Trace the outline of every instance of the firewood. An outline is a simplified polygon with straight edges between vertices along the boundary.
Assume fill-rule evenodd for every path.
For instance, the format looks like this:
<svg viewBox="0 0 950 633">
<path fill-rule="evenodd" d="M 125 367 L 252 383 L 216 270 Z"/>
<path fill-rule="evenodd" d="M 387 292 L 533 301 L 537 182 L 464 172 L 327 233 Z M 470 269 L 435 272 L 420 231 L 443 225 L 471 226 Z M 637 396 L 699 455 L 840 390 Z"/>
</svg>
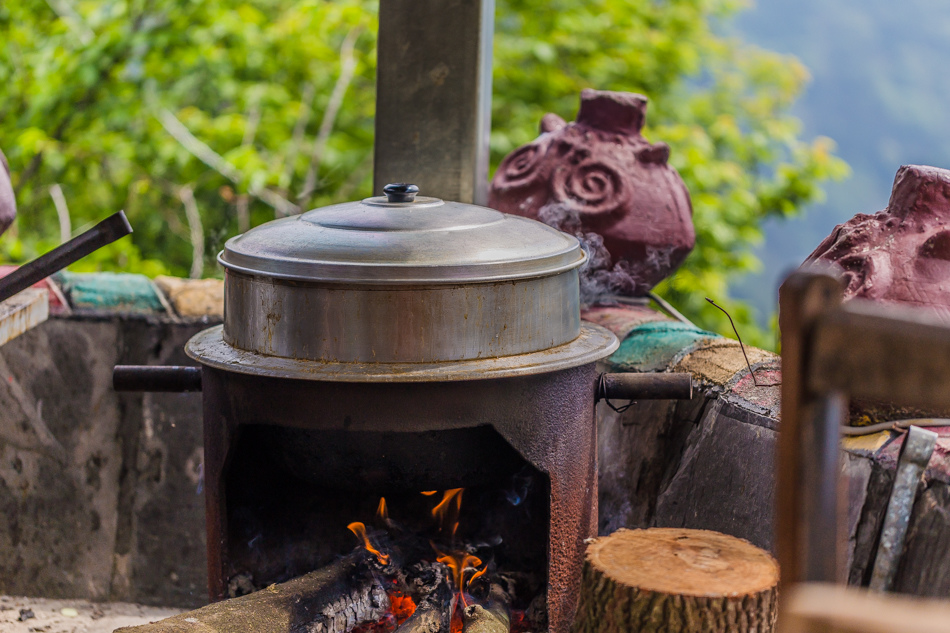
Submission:
<svg viewBox="0 0 950 633">
<path fill-rule="evenodd" d="M 196 610 L 145 625 L 118 629 L 121 633 L 190 633 L 198 630 L 204 633 L 285 633 L 306 626 L 306 630 L 315 633 L 344 633 L 357 624 L 375 622 L 385 614 L 389 606 L 388 597 L 376 578 L 370 557 L 362 550 L 323 568 L 281 584 L 276 584 L 247 595 L 211 604 Z"/>
<path fill-rule="evenodd" d="M 508 633 L 510 629 L 510 588 L 505 589 L 499 581 L 490 583 L 488 598 L 484 604 L 475 604 L 466 606 L 462 611 L 463 627 L 463 633 Z"/>
<path fill-rule="evenodd" d="M 597 539 L 589 545 L 581 583 L 578 610 L 571 633 L 618 633 L 627 632 L 710 633 L 727 631 L 731 633 L 770 633 L 774 630 L 777 608 L 778 565 L 768 553 L 743 540 L 712 531 L 669 528 L 654 528 L 643 530 L 621 530 L 607 537 Z"/>
<path fill-rule="evenodd" d="M 487 606 L 476 604 L 463 608 L 463 633 L 510 633 L 510 616 L 506 606 L 498 604 Z"/>
<path fill-rule="evenodd" d="M 396 629 L 396 633 L 441 633 L 449 630 L 447 623 L 451 615 L 447 607 L 443 609 L 436 605 L 430 602 L 423 602 L 416 608 L 415 612 Z"/>
<path fill-rule="evenodd" d="M 414 613 L 396 629 L 396 633 L 449 633 L 452 614 L 456 605 L 455 595 L 450 586 L 448 570 L 442 563 L 418 563 L 413 570 L 417 575 L 413 578 L 412 587 L 421 590 L 420 601 Z"/>
</svg>

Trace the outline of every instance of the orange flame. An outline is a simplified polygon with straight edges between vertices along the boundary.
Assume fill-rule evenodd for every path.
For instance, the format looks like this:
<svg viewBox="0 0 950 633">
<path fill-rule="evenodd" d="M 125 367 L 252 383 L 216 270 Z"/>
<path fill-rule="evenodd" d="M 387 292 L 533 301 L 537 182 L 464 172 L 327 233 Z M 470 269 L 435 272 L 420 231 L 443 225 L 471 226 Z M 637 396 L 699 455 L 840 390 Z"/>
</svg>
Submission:
<svg viewBox="0 0 950 633">
<path fill-rule="evenodd" d="M 434 490 L 430 491 L 422 491 L 421 494 L 427 496 L 431 496 L 435 495 L 438 491 Z"/>
<path fill-rule="evenodd" d="M 442 499 L 432 510 L 432 515 L 441 522 L 440 530 L 444 532 L 449 532 L 454 537 L 458 527 L 458 518 L 460 511 L 462 498 L 463 488 L 445 490 Z"/>
<path fill-rule="evenodd" d="M 462 552 L 455 552 L 448 554 L 442 552 L 433 546 L 437 554 L 437 561 L 446 565 L 452 573 L 452 578 L 455 588 L 462 596 L 462 600 L 464 605 L 464 590 L 468 588 L 474 580 L 485 573 L 487 569 L 487 565 L 481 569 L 477 569 L 482 563 L 481 559 L 476 556 Z M 465 577 L 468 572 L 473 572 L 467 581 L 465 581 Z"/>
<path fill-rule="evenodd" d="M 386 502 L 385 497 L 381 497 L 377 508 L 376 515 L 379 518 L 384 520 L 388 519 L 388 510 Z"/>
<path fill-rule="evenodd" d="M 375 555 L 378 561 L 382 565 L 388 565 L 390 560 L 390 556 L 382 553 L 372 546 L 367 534 L 366 529 L 364 524 L 360 522 L 353 522 L 347 526 L 349 530 L 353 532 L 357 537 L 361 539 L 366 550 Z"/>
</svg>

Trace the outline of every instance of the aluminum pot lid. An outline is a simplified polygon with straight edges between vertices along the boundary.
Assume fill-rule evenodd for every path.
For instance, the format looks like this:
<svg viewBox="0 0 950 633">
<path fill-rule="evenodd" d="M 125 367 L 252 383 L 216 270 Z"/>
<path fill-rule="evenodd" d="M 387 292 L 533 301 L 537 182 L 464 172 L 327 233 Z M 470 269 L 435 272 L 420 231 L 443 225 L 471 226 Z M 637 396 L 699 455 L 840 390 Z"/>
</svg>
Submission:
<svg viewBox="0 0 950 633">
<path fill-rule="evenodd" d="M 393 284 L 440 284 L 506 280 L 545 276 L 578 267 L 587 259 L 576 238 L 539 222 L 474 205 L 414 195 L 419 191 L 415 185 L 397 184 L 385 186 L 386 195 L 319 208 L 297 215 L 269 222 L 228 240 L 217 260 L 227 269 L 259 276 L 306 281 Z"/>
</svg>

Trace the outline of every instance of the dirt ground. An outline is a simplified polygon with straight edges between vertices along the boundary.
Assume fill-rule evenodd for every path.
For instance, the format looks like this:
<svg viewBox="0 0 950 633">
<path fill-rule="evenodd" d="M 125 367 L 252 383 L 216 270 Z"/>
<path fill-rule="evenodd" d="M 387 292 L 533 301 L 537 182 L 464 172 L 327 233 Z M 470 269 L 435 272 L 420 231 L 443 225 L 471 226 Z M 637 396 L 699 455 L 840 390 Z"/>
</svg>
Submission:
<svg viewBox="0 0 950 633">
<path fill-rule="evenodd" d="M 110 633 L 119 627 L 143 624 L 165 618 L 183 612 L 179 609 L 152 607 L 126 603 L 94 603 L 82 600 L 54 600 L 9 596 L 0 596 L 0 633 Z M 31 611 L 34 617 L 28 617 Z"/>
</svg>

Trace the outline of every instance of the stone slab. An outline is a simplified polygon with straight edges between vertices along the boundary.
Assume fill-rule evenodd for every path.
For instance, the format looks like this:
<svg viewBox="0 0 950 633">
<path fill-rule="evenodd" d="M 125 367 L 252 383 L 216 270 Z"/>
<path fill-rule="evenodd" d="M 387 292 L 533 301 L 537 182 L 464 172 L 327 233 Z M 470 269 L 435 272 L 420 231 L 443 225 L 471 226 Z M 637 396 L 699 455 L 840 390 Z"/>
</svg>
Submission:
<svg viewBox="0 0 950 633">
<path fill-rule="evenodd" d="M 112 633 L 116 628 L 142 625 L 180 614 L 180 609 L 154 607 L 125 603 L 96 603 L 83 600 L 52 600 L 48 599 L 10 596 L 0 596 L 0 631 L 7 633 Z"/>
<path fill-rule="evenodd" d="M 224 310 L 224 282 L 220 279 L 186 279 L 167 276 L 159 276 L 154 279 L 155 285 L 164 293 L 179 316 L 190 318 L 201 317 L 208 317 L 223 318 Z"/>
<path fill-rule="evenodd" d="M 644 323 L 658 321 L 672 321 L 669 318 L 647 306 L 633 306 L 629 305 L 611 306 L 603 306 L 597 305 L 582 310 L 582 319 L 604 327 L 611 331 L 622 341 L 638 326 Z"/>
<path fill-rule="evenodd" d="M 0 303 L 0 345 L 4 344 L 43 322 L 47 320 L 49 315 L 49 293 L 47 289 L 33 288 L 28 288 Z"/>
<path fill-rule="evenodd" d="M 696 348 L 682 358 L 676 365 L 677 371 L 689 371 L 697 378 L 719 386 L 724 386 L 733 381 L 735 376 L 741 372 L 748 373 L 748 367 L 740 345 L 736 340 L 720 337 L 699 342 Z M 748 360 L 753 366 L 776 359 L 776 354 L 746 345 L 745 350 Z"/>
</svg>

